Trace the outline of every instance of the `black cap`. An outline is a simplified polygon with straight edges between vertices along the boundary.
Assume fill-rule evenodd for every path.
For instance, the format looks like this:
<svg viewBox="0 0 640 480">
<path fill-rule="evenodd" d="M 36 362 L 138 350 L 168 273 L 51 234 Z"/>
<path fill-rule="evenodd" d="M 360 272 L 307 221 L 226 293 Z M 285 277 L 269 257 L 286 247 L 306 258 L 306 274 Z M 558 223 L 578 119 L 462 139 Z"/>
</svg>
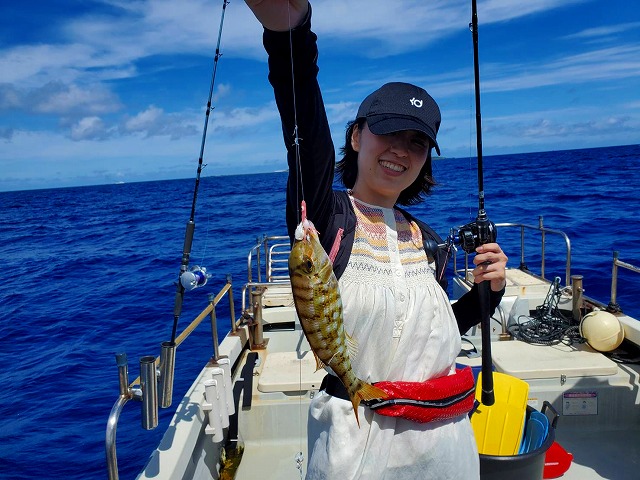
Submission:
<svg viewBox="0 0 640 480">
<path fill-rule="evenodd" d="M 411 84 L 399 82 L 392 82 L 384 85 L 364 99 L 358 110 L 357 119 L 365 118 L 370 131 L 377 135 L 381 135 L 406 130 L 415 130 L 425 133 L 432 142 L 439 156 L 440 150 L 436 140 L 436 136 L 441 122 L 440 110 L 434 99 L 423 89 Z"/>
</svg>

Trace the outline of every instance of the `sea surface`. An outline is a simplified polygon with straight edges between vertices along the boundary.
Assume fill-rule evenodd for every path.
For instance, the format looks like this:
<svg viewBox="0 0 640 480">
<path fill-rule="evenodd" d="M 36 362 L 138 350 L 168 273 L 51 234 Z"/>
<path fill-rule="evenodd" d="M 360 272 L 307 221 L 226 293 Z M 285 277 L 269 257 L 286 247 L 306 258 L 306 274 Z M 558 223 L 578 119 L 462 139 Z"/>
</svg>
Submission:
<svg viewBox="0 0 640 480">
<path fill-rule="evenodd" d="M 0 342 L 0 479 L 106 479 L 105 424 L 118 394 L 117 352 L 128 353 L 130 381 L 138 375 L 140 356 L 159 354 L 159 344 L 170 339 L 176 282 L 179 271 L 186 225 L 190 215 L 195 180 L 180 180 L 0 193 L 0 255 L 3 274 L 0 281 L 0 318 L 3 333 Z M 485 208 L 492 222 L 538 225 L 540 215 L 546 227 L 564 231 L 571 239 L 572 273 L 584 276 L 585 295 L 609 303 L 613 250 L 626 262 L 640 266 L 640 145 L 618 147 L 484 157 Z M 207 285 L 186 294 L 179 327 L 180 331 L 207 305 L 207 295 L 219 292 L 229 273 L 233 278 L 236 310 L 240 310 L 240 292 L 247 275 L 247 253 L 257 237 L 267 234 L 284 234 L 284 191 L 286 173 L 202 178 L 197 203 L 191 265 L 204 265 L 213 276 Z M 149 432 L 140 427 L 140 403 L 128 402 L 116 430 L 120 479 L 134 479 L 162 435 L 183 393 L 212 353 L 210 329 L 206 321 L 177 350 L 173 408 L 160 411 L 160 427 Z M 422 205 L 410 209 L 445 237 L 452 228 L 473 220 L 477 212 L 477 179 L 475 159 L 441 159 L 434 162 L 434 174 L 440 185 Z M 618 302 L 627 314 L 640 318 L 640 275 L 622 269 L 618 282 Z M 550 234 L 546 247 L 546 277 L 564 276 L 564 243 Z M 520 264 L 519 229 L 499 228 L 498 239 L 514 267 Z M 539 272 L 540 247 L 525 245 L 528 267 Z M 223 300 L 218 310 L 220 338 L 229 328 L 228 311 Z"/>
</svg>

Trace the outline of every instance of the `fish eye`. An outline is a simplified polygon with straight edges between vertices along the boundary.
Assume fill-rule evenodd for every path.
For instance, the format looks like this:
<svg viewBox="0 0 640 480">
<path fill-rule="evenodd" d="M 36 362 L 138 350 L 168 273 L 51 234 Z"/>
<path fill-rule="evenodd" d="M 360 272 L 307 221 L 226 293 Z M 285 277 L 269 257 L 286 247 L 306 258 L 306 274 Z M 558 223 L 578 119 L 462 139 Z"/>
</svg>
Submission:
<svg viewBox="0 0 640 480">
<path fill-rule="evenodd" d="M 303 267 L 305 271 L 309 273 L 313 270 L 314 264 L 310 257 L 305 257 L 303 261 Z"/>
</svg>

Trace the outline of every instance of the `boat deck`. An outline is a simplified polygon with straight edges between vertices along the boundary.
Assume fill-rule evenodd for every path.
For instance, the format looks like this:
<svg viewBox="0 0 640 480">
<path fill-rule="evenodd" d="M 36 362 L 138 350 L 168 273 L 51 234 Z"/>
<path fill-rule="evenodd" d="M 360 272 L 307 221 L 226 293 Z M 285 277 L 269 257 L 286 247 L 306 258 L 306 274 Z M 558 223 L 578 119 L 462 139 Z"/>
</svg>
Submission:
<svg viewBox="0 0 640 480">
<path fill-rule="evenodd" d="M 636 479 L 640 470 L 640 366 L 617 365 L 585 345 L 578 348 L 533 346 L 516 341 L 492 343 L 497 355 L 497 370 L 512 369 L 511 375 L 521 373 L 530 385 L 529 404 L 539 410 L 543 401 L 548 400 L 560 414 L 555 440 L 574 456 L 572 465 L 562 478 L 569 480 Z M 308 345 L 299 327 L 295 330 L 264 333 L 268 340 L 267 349 L 258 351 L 259 359 L 255 368 L 251 408 L 244 410 L 239 427 L 244 436 L 245 454 L 236 477 L 244 480 L 298 478 L 301 474 L 296 463 L 296 455 L 301 451 L 304 457 L 303 471 L 308 457 L 306 439 L 306 418 L 310 400 L 318 389 L 323 372 L 315 372 L 315 365 L 308 352 Z M 584 416 L 563 408 L 563 395 L 568 392 L 597 392 L 596 404 L 590 403 Z M 520 352 L 519 363 L 521 372 L 510 364 L 509 356 L 504 351 Z M 618 406 L 631 403 L 637 407 L 634 411 L 621 414 Z M 527 349 L 534 349 L 535 355 L 525 362 L 528 354 Z M 548 363 L 556 363 L 555 368 L 543 368 Z M 296 345 L 297 351 L 286 351 L 292 345 Z M 562 372 L 564 364 L 573 368 Z M 575 363 L 581 363 L 583 367 L 576 370 Z M 472 338 L 478 345 L 480 338 Z"/>
<path fill-rule="evenodd" d="M 636 425 L 626 429 L 606 430 L 581 430 L 565 429 L 560 425 L 556 431 L 556 440 L 569 452 L 573 454 L 573 461 L 570 468 L 561 478 L 565 480 L 590 480 L 595 479 L 622 480 L 633 480 L 639 478 L 640 466 L 640 426 Z"/>
</svg>

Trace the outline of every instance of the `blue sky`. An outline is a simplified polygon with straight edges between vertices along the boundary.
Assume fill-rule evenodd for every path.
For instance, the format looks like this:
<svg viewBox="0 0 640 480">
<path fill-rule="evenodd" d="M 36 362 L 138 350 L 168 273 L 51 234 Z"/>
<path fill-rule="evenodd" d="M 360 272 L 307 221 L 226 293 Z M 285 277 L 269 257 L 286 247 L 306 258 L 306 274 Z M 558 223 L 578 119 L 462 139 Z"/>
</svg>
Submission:
<svg viewBox="0 0 640 480">
<path fill-rule="evenodd" d="M 53 0 L 3 4 L 0 28 L 0 191 L 191 177 L 195 176 L 223 0 Z M 487 0 L 478 2 L 484 155 L 632 144 L 640 143 L 640 15 L 636 0 Z M 346 122 L 353 118 L 360 102 L 368 93 L 387 81 L 408 81 L 425 87 L 439 103 L 444 117 L 438 139 L 444 157 L 475 156 L 472 41 L 468 26 L 471 16 L 471 0 L 315 0 L 313 26 L 319 37 L 320 80 L 336 145 L 340 146 Z M 279 122 L 266 76 L 266 58 L 261 45 L 261 28 L 242 0 L 234 0 L 227 6 L 205 155 L 203 176 L 273 171 L 285 168 Z"/>
</svg>

